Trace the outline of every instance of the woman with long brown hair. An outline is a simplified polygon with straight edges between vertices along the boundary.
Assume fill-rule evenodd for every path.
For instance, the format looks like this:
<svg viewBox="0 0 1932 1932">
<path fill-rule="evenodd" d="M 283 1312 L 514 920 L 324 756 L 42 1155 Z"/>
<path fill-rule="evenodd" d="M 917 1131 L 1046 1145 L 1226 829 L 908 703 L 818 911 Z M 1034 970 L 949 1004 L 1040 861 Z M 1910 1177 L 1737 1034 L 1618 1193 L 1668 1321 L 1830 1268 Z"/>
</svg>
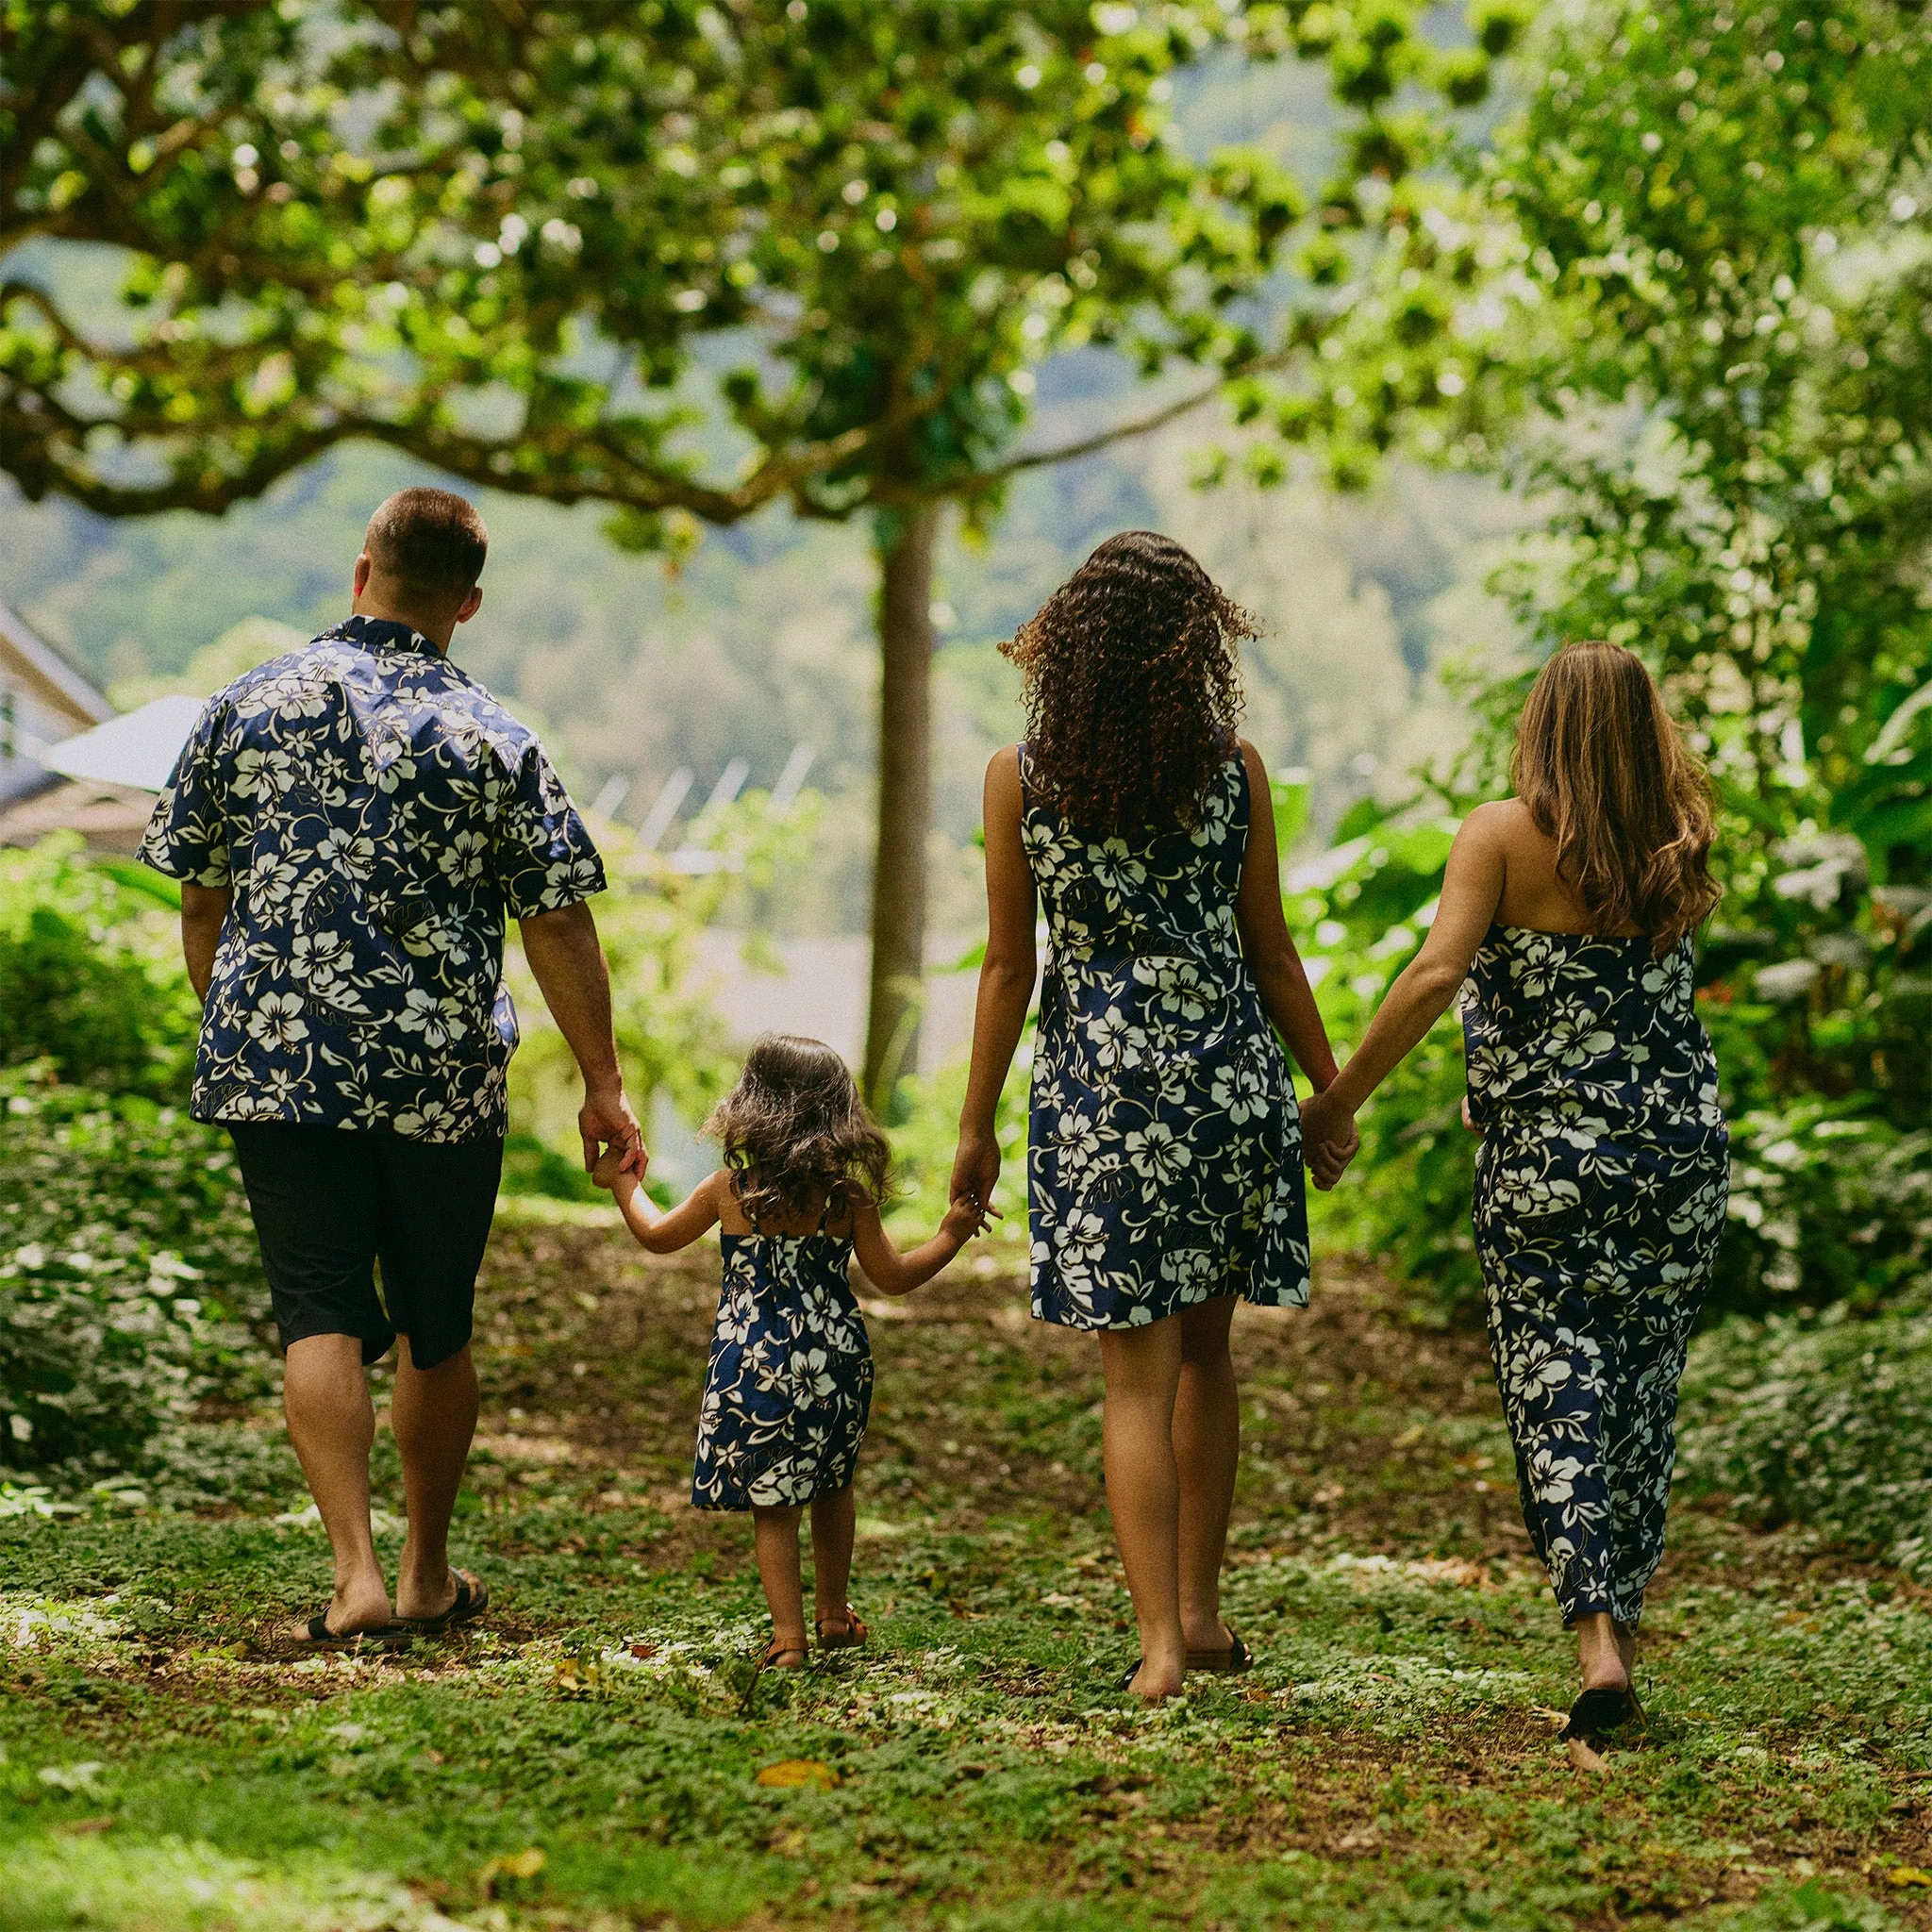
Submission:
<svg viewBox="0 0 1932 1932">
<path fill-rule="evenodd" d="M 1476 1160 L 1474 1224 L 1491 1345 L 1527 1524 L 1568 1626 L 1577 1631 L 1583 1687 L 1563 1733 L 1581 1763 L 1636 1714 L 1630 1675 L 1644 1590 L 1661 1558 L 1679 1377 L 1724 1223 L 1729 1167 L 1714 1056 L 1693 1007 L 1692 936 L 1719 897 L 1706 864 L 1714 831 L 1708 789 L 1640 658 L 1625 648 L 1594 641 L 1562 647 L 1538 675 L 1523 712 L 1512 767 L 1515 798 L 1480 807 L 1464 821 L 1450 856 L 1440 908 L 1421 951 L 1391 988 L 1357 1052 L 1304 1118 L 1311 1143 L 1350 1134 L 1355 1112 L 1463 990 L 1469 1124 L 1485 1137 Z"/>
<path fill-rule="evenodd" d="M 1219 1582 L 1239 1451 L 1239 1404 L 1227 1337 L 1236 1296 L 1267 1306 L 1305 1306 L 1308 1296 L 1307 1228 L 1294 1091 L 1280 1040 L 1319 1087 L 1334 1076 L 1334 1059 L 1283 916 L 1270 789 L 1258 754 L 1234 733 L 1241 705 L 1237 647 L 1255 628 L 1182 547 L 1151 532 L 1130 532 L 1106 541 L 1005 648 L 1025 674 L 1030 736 L 992 758 L 984 791 L 989 934 L 952 1195 L 987 1204 L 1000 1167 L 994 1110 L 1034 991 L 1036 908 L 1043 907 L 1049 942 L 1033 1072 L 1028 1174 L 1033 1312 L 1040 1319 L 1098 1333 L 1106 1388 L 1104 1454 L 1108 1493 L 1139 1626 L 1141 1652 L 1122 1685 L 1151 1700 L 1178 1692 L 1185 1669 L 1243 1670 L 1249 1653 L 1219 1615 Z M 1346 1158 L 1341 1149 L 1316 1172 L 1330 1186 Z"/>
</svg>

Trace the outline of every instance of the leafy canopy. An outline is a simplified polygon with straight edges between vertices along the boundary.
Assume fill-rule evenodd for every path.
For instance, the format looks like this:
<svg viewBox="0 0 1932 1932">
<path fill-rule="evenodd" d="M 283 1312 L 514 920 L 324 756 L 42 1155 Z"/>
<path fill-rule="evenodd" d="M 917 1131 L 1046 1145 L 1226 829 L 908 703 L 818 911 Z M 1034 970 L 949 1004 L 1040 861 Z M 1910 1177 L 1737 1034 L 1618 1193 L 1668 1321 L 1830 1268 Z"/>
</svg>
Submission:
<svg viewBox="0 0 1932 1932">
<path fill-rule="evenodd" d="M 781 501 L 812 517 L 945 495 L 988 496 L 1015 461 L 1007 453 L 1042 357 L 1091 342 L 1120 349 L 1142 374 L 1195 364 L 1214 379 L 1305 353 L 1323 331 L 1325 302 L 1274 325 L 1236 301 L 1260 288 L 1291 240 L 1357 219 L 1354 178 L 1397 179 L 1428 147 L 1388 106 L 1408 82 L 1471 99 L 1488 72 L 1483 45 L 1441 55 L 1419 35 L 1413 0 L 1363 6 L 1097 5 L 1060 0 L 565 0 L 547 8 L 405 9 L 347 0 L 178 0 L 175 6 L 8 0 L 8 77 L 0 92 L 0 249 L 15 249 L 0 298 L 0 458 L 32 497 L 58 491 L 111 514 L 225 508 L 342 437 L 370 436 L 470 480 L 555 499 L 610 502 L 628 541 L 654 544 Z M 1326 59 L 1356 129 L 1320 208 L 1266 155 L 1228 149 L 1198 161 L 1174 138 L 1171 97 L 1183 69 L 1236 40 L 1260 54 Z M 42 244 L 48 241 L 115 249 L 118 303 Z M 1481 0 L 1482 44 L 1507 45 L 1515 16 Z"/>
</svg>

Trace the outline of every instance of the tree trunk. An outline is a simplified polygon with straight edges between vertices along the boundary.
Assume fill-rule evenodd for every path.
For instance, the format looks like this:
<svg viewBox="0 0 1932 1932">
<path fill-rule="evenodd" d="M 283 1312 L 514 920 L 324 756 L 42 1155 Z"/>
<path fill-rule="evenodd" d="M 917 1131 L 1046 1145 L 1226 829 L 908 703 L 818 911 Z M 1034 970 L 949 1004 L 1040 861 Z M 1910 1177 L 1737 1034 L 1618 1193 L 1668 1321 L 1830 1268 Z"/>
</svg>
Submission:
<svg viewBox="0 0 1932 1932">
<path fill-rule="evenodd" d="M 882 666 L 878 751 L 879 791 L 872 923 L 871 982 L 861 1091 L 876 1112 L 884 1115 L 900 1078 L 917 1068 L 925 923 L 925 846 L 930 812 L 931 668 L 935 639 L 930 614 L 933 556 L 940 517 L 937 505 L 923 504 L 882 515 L 876 541 L 881 572 L 878 626 Z"/>
</svg>

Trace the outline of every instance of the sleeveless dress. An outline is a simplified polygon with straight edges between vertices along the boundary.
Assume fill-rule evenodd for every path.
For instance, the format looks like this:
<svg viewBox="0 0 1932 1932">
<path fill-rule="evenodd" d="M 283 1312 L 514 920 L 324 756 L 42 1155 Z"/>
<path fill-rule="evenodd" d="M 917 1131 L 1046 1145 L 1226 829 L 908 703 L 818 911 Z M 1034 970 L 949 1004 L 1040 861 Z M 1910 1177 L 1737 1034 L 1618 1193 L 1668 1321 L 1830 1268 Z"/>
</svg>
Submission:
<svg viewBox="0 0 1932 1932">
<path fill-rule="evenodd" d="M 1249 832 L 1249 781 L 1241 757 L 1232 756 L 1212 780 L 1198 829 L 1173 827 L 1138 837 L 1091 836 L 1065 823 L 1034 786 L 1030 750 L 1022 744 L 1023 839 L 1049 936 L 1033 1071 L 1028 1161 L 1032 1304 L 1036 1318 L 1081 1329 L 1132 1328 L 1232 1291 L 1263 1306 L 1306 1306 L 1309 1290 L 1308 1236 L 1298 1115 L 1291 1074 L 1240 946 L 1235 909 Z"/>
<path fill-rule="evenodd" d="M 1513 1446 L 1525 1521 L 1568 1623 L 1602 1610 L 1633 1626 L 1660 1557 L 1674 1447 L 1677 1384 L 1723 1231 L 1728 1189 L 1727 1140 L 1712 1048 L 1696 1013 L 1690 940 L 1656 958 L 1650 941 L 1492 926 L 1477 955 L 1462 998 L 1471 1115 L 1485 1135 L 1476 1159 L 1474 1217 L 1494 1364 Z"/>
<path fill-rule="evenodd" d="M 825 1233 L 829 1202 L 815 1232 L 802 1236 L 722 1234 L 723 1285 L 701 1406 L 691 1501 L 699 1510 L 743 1510 L 755 1507 L 801 1505 L 851 1484 L 869 1415 L 874 1372 L 869 1339 L 848 1275 L 853 1240 Z"/>
</svg>

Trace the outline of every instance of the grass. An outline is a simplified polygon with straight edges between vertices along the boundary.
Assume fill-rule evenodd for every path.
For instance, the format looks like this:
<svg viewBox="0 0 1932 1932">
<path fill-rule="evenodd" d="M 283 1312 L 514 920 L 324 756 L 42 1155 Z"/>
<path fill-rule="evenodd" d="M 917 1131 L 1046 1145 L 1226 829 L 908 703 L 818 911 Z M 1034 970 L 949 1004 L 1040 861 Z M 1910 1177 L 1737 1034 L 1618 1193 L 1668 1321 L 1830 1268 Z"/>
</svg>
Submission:
<svg viewBox="0 0 1932 1932">
<path fill-rule="evenodd" d="M 1237 1320 L 1248 1407 L 1228 1608 L 1261 1660 L 1248 1678 L 1198 1680 L 1186 1701 L 1150 1712 L 1109 1687 L 1133 1650 L 1126 1601 L 1102 1506 L 1092 1346 L 1028 1323 L 1014 1282 L 968 1273 L 874 1320 L 880 1386 L 862 1487 L 855 1600 L 874 1624 L 874 1649 L 754 1679 L 764 1622 L 743 1524 L 682 1507 L 713 1287 L 706 1273 L 648 1262 L 593 1224 L 517 1222 L 498 1235 L 486 1289 L 486 1424 L 458 1529 L 460 1556 L 488 1572 L 500 1607 L 485 1627 L 385 1657 L 291 1656 L 275 1628 L 320 1600 L 327 1560 L 290 1465 L 276 1510 L 168 1516 L 125 1509 L 0 1523 L 0 1928 L 344 1928 L 894 1925 L 1062 1932 L 1154 1926 L 1838 1929 L 1932 1923 L 1932 1594 L 1702 1508 L 1683 1510 L 1645 1637 L 1649 1740 L 1586 1782 L 1553 1741 L 1571 1656 L 1525 1546 L 1480 1339 L 1407 1328 L 1374 1279 L 1330 1266 L 1314 1310 Z M 802 1785 L 759 1783 L 761 1770 L 803 1761 Z"/>
</svg>

